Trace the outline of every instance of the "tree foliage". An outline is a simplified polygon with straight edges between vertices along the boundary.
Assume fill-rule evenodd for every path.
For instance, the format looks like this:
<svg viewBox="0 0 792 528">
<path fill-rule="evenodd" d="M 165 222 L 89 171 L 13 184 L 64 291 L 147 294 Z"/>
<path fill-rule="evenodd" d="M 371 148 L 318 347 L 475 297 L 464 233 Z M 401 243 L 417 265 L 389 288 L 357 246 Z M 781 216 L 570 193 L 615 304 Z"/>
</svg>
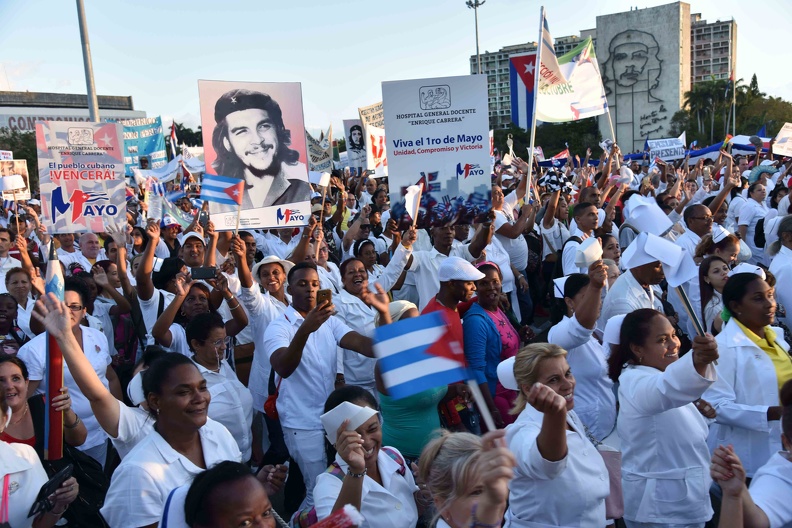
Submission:
<svg viewBox="0 0 792 528">
<path fill-rule="evenodd" d="M 676 136 L 686 131 L 688 143 L 697 140 L 701 146 L 719 142 L 728 134 L 732 133 L 732 100 L 736 102 L 736 134 L 753 135 L 763 126 L 767 126 L 767 135 L 771 137 L 776 135 L 785 122 L 792 122 L 792 104 L 780 98 L 769 96 L 760 90 L 757 78 L 754 73 L 749 85 L 745 86 L 742 79 L 737 80 L 733 88 L 730 81 L 715 79 L 694 84 L 691 90 L 684 94 L 683 109 L 672 117 L 670 134 Z"/>
<path fill-rule="evenodd" d="M 37 156 L 35 138 L 35 132 L 27 132 L 13 131 L 7 128 L 2 128 L 0 131 L 0 150 L 8 150 L 13 151 L 13 156 L 15 160 L 27 160 L 30 189 L 34 192 L 38 190 L 38 177 Z"/>
<path fill-rule="evenodd" d="M 567 146 L 572 154 L 578 154 L 582 157 L 587 148 L 597 146 L 602 137 L 600 133 L 596 118 L 587 118 L 575 122 L 559 123 L 543 123 L 537 126 L 535 144 L 542 147 L 546 157 L 550 157 L 564 150 Z M 507 141 L 508 135 L 512 134 L 514 153 L 526 161 L 530 142 L 530 133 L 512 123 L 508 129 L 495 130 L 494 135 L 495 147 L 502 153 L 508 153 Z"/>
</svg>

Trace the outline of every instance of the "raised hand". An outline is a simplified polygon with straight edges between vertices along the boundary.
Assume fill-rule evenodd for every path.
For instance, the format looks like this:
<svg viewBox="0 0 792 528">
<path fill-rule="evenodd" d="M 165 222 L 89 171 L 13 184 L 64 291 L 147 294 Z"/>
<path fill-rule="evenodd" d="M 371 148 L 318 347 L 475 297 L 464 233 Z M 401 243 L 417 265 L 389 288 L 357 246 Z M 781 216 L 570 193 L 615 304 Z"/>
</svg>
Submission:
<svg viewBox="0 0 792 528">
<path fill-rule="evenodd" d="M 53 293 L 44 294 L 36 303 L 32 315 L 36 320 L 43 324 L 47 332 L 57 338 L 62 338 L 71 332 L 71 321 L 69 308 L 61 301 L 57 299 Z"/>
<path fill-rule="evenodd" d="M 490 431 L 482 437 L 483 451 L 477 463 L 477 473 L 483 488 L 483 492 L 492 502 L 505 504 L 509 492 L 508 485 L 514 474 L 513 469 L 516 465 L 516 459 L 510 450 L 504 446 L 503 439 L 505 435 L 505 430 Z"/>
<path fill-rule="evenodd" d="M 150 239 L 149 243 L 152 243 L 156 245 L 159 241 L 161 234 L 160 226 L 158 222 L 149 222 L 146 228 L 146 232 Z"/>
<path fill-rule="evenodd" d="M 255 477 L 261 482 L 269 496 L 272 496 L 282 489 L 288 475 L 288 467 L 284 465 L 279 464 L 275 465 L 266 465 L 261 468 Z"/>
<path fill-rule="evenodd" d="M 740 460 L 735 453 L 732 446 L 718 446 L 713 454 L 710 469 L 711 478 L 717 482 L 722 489 L 724 494 L 733 497 L 739 497 L 745 489 L 745 482 L 746 474 Z"/>
<path fill-rule="evenodd" d="M 94 266 L 92 269 L 92 273 L 94 280 L 98 286 L 105 290 L 111 288 L 107 275 L 104 269 L 100 266 Z"/>
<path fill-rule="evenodd" d="M 337 430 L 337 437 L 335 445 L 336 450 L 339 455 L 348 465 L 351 472 L 359 474 L 365 470 L 365 453 L 363 447 L 363 440 L 360 434 L 355 431 L 348 431 L 345 429 L 349 426 L 350 420 L 345 420 Z"/>
<path fill-rule="evenodd" d="M 319 329 L 335 312 L 334 305 L 329 301 L 325 301 L 315 307 L 307 313 L 300 328 L 303 328 L 310 333 L 312 333 Z"/>
<path fill-rule="evenodd" d="M 719 356 L 718 351 L 717 343 L 714 337 L 710 334 L 706 334 L 705 336 L 698 336 L 694 337 L 692 345 L 693 353 L 694 354 L 693 359 L 694 365 L 707 365 L 717 360 Z"/>
<path fill-rule="evenodd" d="M 591 284 L 595 287 L 600 289 L 603 288 L 607 280 L 607 267 L 603 264 L 602 259 L 591 264 L 589 268 L 589 276 Z"/>
<path fill-rule="evenodd" d="M 551 388 L 543 384 L 537 382 L 531 388 L 528 395 L 528 403 L 538 411 L 544 414 L 566 414 L 567 410 L 566 399 Z"/>
<path fill-rule="evenodd" d="M 417 238 L 417 230 L 413 227 L 411 227 L 405 231 L 401 242 L 403 246 L 407 248 L 411 248 L 414 243 L 416 242 Z"/>
</svg>

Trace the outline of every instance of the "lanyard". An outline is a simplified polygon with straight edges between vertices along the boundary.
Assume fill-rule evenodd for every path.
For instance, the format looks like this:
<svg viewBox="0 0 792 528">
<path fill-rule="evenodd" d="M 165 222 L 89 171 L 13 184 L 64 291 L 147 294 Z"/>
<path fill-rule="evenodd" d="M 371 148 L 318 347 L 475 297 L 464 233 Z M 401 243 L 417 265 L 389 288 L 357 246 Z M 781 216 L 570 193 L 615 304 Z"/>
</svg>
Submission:
<svg viewBox="0 0 792 528">
<path fill-rule="evenodd" d="M 9 487 L 10 475 L 6 474 L 3 481 L 2 501 L 2 505 L 0 505 L 0 522 L 4 523 L 8 523 L 9 519 Z"/>
</svg>

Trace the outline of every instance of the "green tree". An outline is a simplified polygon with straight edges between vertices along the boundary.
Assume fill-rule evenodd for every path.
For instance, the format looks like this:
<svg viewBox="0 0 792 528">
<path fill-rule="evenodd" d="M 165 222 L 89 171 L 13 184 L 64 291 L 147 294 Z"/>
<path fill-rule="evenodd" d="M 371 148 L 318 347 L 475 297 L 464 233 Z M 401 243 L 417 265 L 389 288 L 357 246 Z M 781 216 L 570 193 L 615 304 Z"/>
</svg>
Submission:
<svg viewBox="0 0 792 528">
<path fill-rule="evenodd" d="M 199 146 L 203 146 L 202 126 L 198 126 L 197 131 L 187 127 L 182 123 L 175 123 L 176 135 L 179 144 L 177 147 L 177 153 L 179 152 L 179 148 L 182 144 L 190 147 Z M 167 151 L 171 153 L 170 144 L 170 127 L 166 127 L 166 130 L 163 131 L 165 136 Z"/>
<path fill-rule="evenodd" d="M 37 192 L 39 187 L 35 136 L 35 132 L 27 132 L 13 131 L 7 128 L 2 128 L 0 131 L 0 150 L 8 150 L 13 151 L 13 156 L 15 160 L 27 160 L 29 179 L 30 191 Z"/>
</svg>

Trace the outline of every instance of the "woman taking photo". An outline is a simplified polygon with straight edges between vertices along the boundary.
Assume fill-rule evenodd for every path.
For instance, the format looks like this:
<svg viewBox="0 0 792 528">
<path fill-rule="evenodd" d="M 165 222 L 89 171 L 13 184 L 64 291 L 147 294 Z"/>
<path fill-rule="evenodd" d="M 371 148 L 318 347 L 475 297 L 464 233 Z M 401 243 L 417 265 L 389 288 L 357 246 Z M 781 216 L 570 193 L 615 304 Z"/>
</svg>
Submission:
<svg viewBox="0 0 792 528">
<path fill-rule="evenodd" d="M 600 261 L 590 265 L 588 276 L 576 273 L 554 281 L 554 292 L 556 296 L 557 308 L 552 311 L 554 325 L 549 331 L 547 341 L 567 350 L 567 360 L 575 376 L 576 415 L 598 441 L 602 441 L 613 432 L 616 424 L 616 401 L 613 389 L 613 382 L 607 377 L 607 359 L 610 354 L 593 335 L 600 312 L 602 292 L 606 278 L 605 265 Z M 564 314 L 559 319 L 559 312 Z"/>
<path fill-rule="evenodd" d="M 401 454 L 395 448 L 382 446 L 382 431 L 376 401 L 369 391 L 353 385 L 347 385 L 334 391 L 327 399 L 324 409 L 323 421 L 329 439 L 334 441 L 332 445 L 326 444 L 328 460 L 334 460 L 329 469 L 317 477 L 313 494 L 317 520 L 323 519 L 349 503 L 359 510 L 366 519 L 360 528 L 398 528 L 415 526 L 419 518 L 414 495 L 417 489 L 414 479 Z M 341 426 L 333 427 L 327 424 L 339 422 Z"/>
<path fill-rule="evenodd" d="M 699 267 L 699 287 L 701 294 L 701 320 L 704 324 L 705 331 L 716 335 L 722 330 L 723 322 L 720 314 L 723 308 L 722 294 L 730 270 L 728 264 L 721 258 L 714 255 L 704 258 Z"/>
<path fill-rule="evenodd" d="M 207 384 L 194 362 L 181 354 L 169 353 L 153 362 L 143 377 L 144 393 L 149 410 L 156 419 L 154 430 L 137 445 L 122 461 L 113 475 L 104 506 L 100 511 L 110 526 L 150 527 L 158 524 L 167 498 L 172 489 L 187 483 L 197 474 L 219 462 L 226 460 L 240 461 L 241 455 L 234 439 L 224 426 L 206 417 L 211 399 Z"/>
<path fill-rule="evenodd" d="M 208 412 L 209 417 L 225 426 L 236 440 L 244 461 L 250 460 L 252 436 L 251 429 L 253 417 L 253 400 L 250 392 L 238 379 L 226 360 L 226 330 L 221 316 L 214 311 L 197 315 L 188 324 L 186 330 L 186 339 L 193 354 L 192 358 L 207 383 L 207 388 L 213 396 Z"/>
<path fill-rule="evenodd" d="M 516 355 L 521 345 L 520 335 L 500 306 L 502 291 L 502 274 L 497 264 L 486 261 L 477 265 L 478 270 L 484 274 L 484 278 L 476 281 L 477 297 L 463 317 L 464 343 L 465 356 L 469 367 L 481 389 L 482 394 L 497 427 L 502 428 L 514 420 L 507 414 L 517 395 L 512 391 L 502 391 L 498 384 L 497 367 L 500 362 Z M 499 391 L 501 402 L 498 406 Z"/>
<path fill-rule="evenodd" d="M 7 425 L 13 418 L 13 414 L 6 402 L 6 389 L 0 392 L 0 494 L 0 525 L 12 528 L 50 528 L 60 521 L 62 515 L 79 494 L 79 487 L 74 476 L 67 479 L 48 499 L 52 505 L 52 509 L 33 518 L 27 516 L 41 488 L 49 479 L 33 447 L 20 443 L 10 444 L 1 439 Z"/>
<path fill-rule="evenodd" d="M 718 379 L 703 397 L 715 407 L 717 415 L 710 432 L 710 444 L 713 449 L 718 445 L 732 445 L 750 478 L 776 452 L 782 449 L 781 441 L 779 390 L 792 376 L 792 362 L 788 354 L 789 346 L 783 339 L 781 331 L 770 326 L 774 320 L 776 309 L 774 290 L 766 280 L 764 272 L 754 266 L 756 273 L 736 273 L 730 276 L 723 290 L 723 314 L 725 326 L 717 338 L 720 356 L 717 367 Z"/>
<path fill-rule="evenodd" d="M 437 521 L 436 528 L 456 528 L 500 526 L 506 507 L 509 483 L 514 475 L 515 459 L 513 454 L 501 444 L 505 431 L 492 431 L 480 437 L 467 433 L 454 433 L 446 432 L 426 446 L 421 456 L 418 477 L 434 500 Z"/>
<path fill-rule="evenodd" d="M 622 461 L 622 478 L 625 510 L 624 517 L 628 527 L 669 526 L 703 527 L 713 514 L 708 494 L 710 482 L 707 473 L 709 454 L 706 442 L 708 429 L 707 422 L 693 403 L 713 382 L 716 377 L 712 362 L 718 358 L 717 345 L 711 335 L 694 337 L 692 352 L 678 358 L 680 343 L 671 324 L 664 314 L 651 309 L 638 309 L 626 315 L 622 323 L 618 346 L 608 360 L 610 378 L 619 385 L 618 433 L 621 439 Z"/>
<path fill-rule="evenodd" d="M 517 462 L 514 477 L 510 484 L 509 506 L 506 515 L 505 527 L 512 528 L 543 526 L 604 526 L 606 522 L 605 499 L 610 491 L 608 471 L 603 460 L 586 434 L 584 426 L 574 411 L 575 379 L 566 360 L 567 352 L 557 345 L 547 343 L 526 345 L 515 357 L 501 363 L 498 369 L 499 379 L 505 388 L 520 391 L 512 414 L 519 414 L 517 420 L 506 428 L 507 443 Z"/>
<path fill-rule="evenodd" d="M 217 312 L 211 307 L 210 291 L 207 285 L 198 281 L 186 281 L 184 277 L 180 275 L 174 279 L 175 291 L 176 295 L 157 320 L 152 330 L 152 334 L 157 344 L 177 353 L 190 357 L 189 344 L 185 332 L 185 327 L 197 315 L 210 312 Z M 228 336 L 232 337 L 238 334 L 248 323 L 247 315 L 241 307 L 240 302 L 229 289 L 226 277 L 218 270 L 217 277 L 211 281 L 222 294 L 228 305 L 233 318 L 225 323 L 225 329 Z"/>
</svg>

